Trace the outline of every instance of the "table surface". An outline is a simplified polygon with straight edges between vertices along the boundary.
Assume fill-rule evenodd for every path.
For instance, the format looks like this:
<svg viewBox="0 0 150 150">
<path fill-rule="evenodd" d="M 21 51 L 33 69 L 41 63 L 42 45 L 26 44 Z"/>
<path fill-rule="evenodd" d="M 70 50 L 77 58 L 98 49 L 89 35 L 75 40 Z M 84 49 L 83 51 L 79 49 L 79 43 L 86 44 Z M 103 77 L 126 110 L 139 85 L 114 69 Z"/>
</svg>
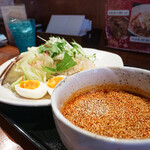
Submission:
<svg viewBox="0 0 150 150">
<path fill-rule="evenodd" d="M 29 150 L 37 150 L 37 148 L 27 139 L 20 133 L 11 125 L 0 115 L 0 150 L 24 150 L 22 149 Z M 5 45 L 7 46 L 0 47 L 0 65 L 4 63 L 6 61 L 18 55 L 19 55 L 19 53 L 18 48 L 14 47 L 15 46 Z"/>
</svg>

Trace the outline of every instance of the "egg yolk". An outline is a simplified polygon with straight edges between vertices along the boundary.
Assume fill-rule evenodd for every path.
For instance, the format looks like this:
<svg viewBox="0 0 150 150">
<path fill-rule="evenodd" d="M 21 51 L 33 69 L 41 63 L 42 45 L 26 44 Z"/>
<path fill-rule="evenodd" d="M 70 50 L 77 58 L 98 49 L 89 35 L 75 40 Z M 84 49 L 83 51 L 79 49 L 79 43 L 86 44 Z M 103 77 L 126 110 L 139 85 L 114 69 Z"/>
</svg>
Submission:
<svg viewBox="0 0 150 150">
<path fill-rule="evenodd" d="M 65 78 L 63 77 L 54 77 L 50 79 L 49 78 L 47 85 L 51 88 L 55 88 L 56 85 L 63 79 Z"/>
<path fill-rule="evenodd" d="M 38 88 L 40 84 L 39 81 L 35 80 L 28 80 L 24 81 L 21 81 L 19 86 L 22 88 L 29 89 L 33 89 Z"/>
</svg>

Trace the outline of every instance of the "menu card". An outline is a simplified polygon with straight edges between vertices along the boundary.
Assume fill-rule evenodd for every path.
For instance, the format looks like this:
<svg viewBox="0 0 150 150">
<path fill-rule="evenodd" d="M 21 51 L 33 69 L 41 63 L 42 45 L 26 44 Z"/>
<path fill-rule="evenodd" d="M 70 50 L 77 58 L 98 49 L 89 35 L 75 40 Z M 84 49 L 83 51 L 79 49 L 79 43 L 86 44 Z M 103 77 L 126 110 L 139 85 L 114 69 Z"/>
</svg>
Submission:
<svg viewBox="0 0 150 150">
<path fill-rule="evenodd" d="M 92 26 L 92 21 L 88 19 L 85 19 L 85 15 L 52 15 L 46 30 L 47 33 L 61 34 L 66 35 L 83 36 L 84 35 L 89 31 L 91 30 Z"/>
<path fill-rule="evenodd" d="M 116 48 L 126 50 L 142 52 L 146 53 L 150 53 L 150 0 L 107 0 L 106 2 L 105 17 L 106 30 L 107 44 L 108 47 Z"/>
</svg>

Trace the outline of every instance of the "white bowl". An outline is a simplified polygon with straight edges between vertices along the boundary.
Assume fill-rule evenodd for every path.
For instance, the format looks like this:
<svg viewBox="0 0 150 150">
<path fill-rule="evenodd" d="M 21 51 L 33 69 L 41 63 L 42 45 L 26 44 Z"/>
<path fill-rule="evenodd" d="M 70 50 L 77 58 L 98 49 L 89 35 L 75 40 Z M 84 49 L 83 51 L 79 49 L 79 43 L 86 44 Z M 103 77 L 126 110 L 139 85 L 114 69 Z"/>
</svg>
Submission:
<svg viewBox="0 0 150 150">
<path fill-rule="evenodd" d="M 66 78 L 57 85 L 52 95 L 52 106 L 53 114 L 55 122 L 57 129 L 62 141 L 67 148 L 67 149 L 80 150 L 99 150 L 97 149 L 106 150 L 150 150 L 150 139 L 120 139 L 103 136 L 97 135 L 84 130 L 74 125 L 69 121 L 61 114 L 60 110 L 65 101 L 69 98 L 70 95 L 79 89 L 91 85 L 100 85 L 106 83 L 114 83 L 119 85 L 124 84 L 122 85 L 126 84 L 131 85 L 135 87 L 138 87 L 147 93 L 148 93 L 147 96 L 150 97 L 150 71 L 136 68 L 126 67 L 121 67 L 119 68 L 113 67 L 111 68 L 100 68 L 87 71 L 85 71 L 78 73 Z"/>
</svg>

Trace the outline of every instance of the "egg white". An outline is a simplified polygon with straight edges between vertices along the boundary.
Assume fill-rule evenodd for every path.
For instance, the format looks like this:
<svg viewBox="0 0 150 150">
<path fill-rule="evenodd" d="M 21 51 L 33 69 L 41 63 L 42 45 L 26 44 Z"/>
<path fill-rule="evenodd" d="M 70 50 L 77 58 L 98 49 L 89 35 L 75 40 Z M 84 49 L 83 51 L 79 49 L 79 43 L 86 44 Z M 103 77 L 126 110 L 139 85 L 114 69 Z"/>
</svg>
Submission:
<svg viewBox="0 0 150 150">
<path fill-rule="evenodd" d="M 51 96 L 55 88 L 50 88 L 47 84 L 48 90 L 48 92 Z M 66 78 L 68 76 L 63 75 L 59 75 L 55 77 L 61 77 Z M 63 79 L 60 81 L 61 82 Z M 59 84 L 59 83 L 58 82 L 58 84 Z"/>
<path fill-rule="evenodd" d="M 19 85 L 18 83 L 15 87 L 16 92 L 21 96 L 26 98 L 37 99 L 42 98 L 47 92 L 47 88 L 48 90 L 47 85 L 43 84 L 45 83 L 39 82 L 40 83 L 39 87 L 38 87 L 34 89 L 26 89 L 19 86 Z"/>
</svg>

